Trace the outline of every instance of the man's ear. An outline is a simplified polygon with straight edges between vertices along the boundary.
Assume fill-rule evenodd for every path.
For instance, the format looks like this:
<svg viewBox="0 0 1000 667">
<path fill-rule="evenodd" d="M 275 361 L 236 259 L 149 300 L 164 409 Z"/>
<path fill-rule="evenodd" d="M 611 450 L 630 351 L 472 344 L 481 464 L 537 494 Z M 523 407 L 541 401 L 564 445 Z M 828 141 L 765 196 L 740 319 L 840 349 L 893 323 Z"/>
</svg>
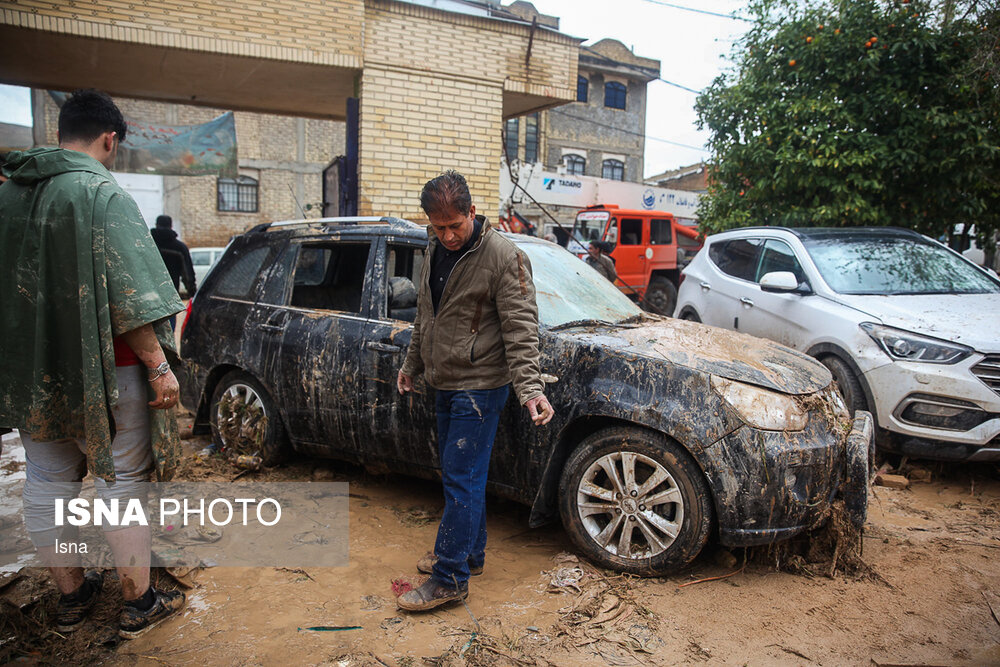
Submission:
<svg viewBox="0 0 1000 667">
<path fill-rule="evenodd" d="M 101 134 L 102 143 L 104 150 L 110 153 L 113 149 L 116 135 L 116 132 L 111 131 Z"/>
</svg>

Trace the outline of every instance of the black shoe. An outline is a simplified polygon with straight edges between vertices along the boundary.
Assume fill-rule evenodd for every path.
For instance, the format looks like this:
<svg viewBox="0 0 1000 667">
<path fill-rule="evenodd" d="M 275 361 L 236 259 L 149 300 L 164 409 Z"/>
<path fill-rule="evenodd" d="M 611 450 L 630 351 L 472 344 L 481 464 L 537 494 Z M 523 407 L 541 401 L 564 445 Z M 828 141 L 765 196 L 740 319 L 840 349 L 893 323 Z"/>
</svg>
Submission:
<svg viewBox="0 0 1000 667">
<path fill-rule="evenodd" d="M 181 609 L 185 603 L 185 594 L 180 591 L 164 591 L 153 588 L 154 603 L 148 610 L 144 611 L 126 603 L 121 616 L 119 636 L 125 639 L 135 639 Z"/>
<path fill-rule="evenodd" d="M 84 582 L 76 592 L 68 595 L 61 595 L 57 608 L 56 625 L 58 631 L 66 633 L 74 631 L 83 625 L 86 615 L 99 598 L 103 584 L 103 573 L 96 570 L 90 570 L 84 574 Z M 84 599 L 76 599 L 84 593 Z M 89 595 L 85 594 L 89 590 Z"/>
</svg>

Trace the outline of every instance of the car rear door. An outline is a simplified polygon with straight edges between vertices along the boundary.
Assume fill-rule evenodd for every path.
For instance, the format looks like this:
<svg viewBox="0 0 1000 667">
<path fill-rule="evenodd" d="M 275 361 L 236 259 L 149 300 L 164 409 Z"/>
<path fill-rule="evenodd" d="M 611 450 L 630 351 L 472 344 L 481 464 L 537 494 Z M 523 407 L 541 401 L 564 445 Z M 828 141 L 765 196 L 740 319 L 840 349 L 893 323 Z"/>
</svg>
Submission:
<svg viewBox="0 0 1000 667">
<path fill-rule="evenodd" d="M 754 281 L 762 242 L 760 238 L 749 237 L 718 240 L 711 243 L 708 249 L 709 271 L 699 281 L 701 306 L 699 311 L 702 321 L 706 324 L 728 329 L 743 330 L 740 325 L 743 314 L 752 307 L 752 300 L 760 290 Z"/>
<path fill-rule="evenodd" d="M 358 398 L 362 382 L 359 376 L 359 351 L 362 346 L 368 309 L 365 277 L 371 271 L 372 245 L 370 240 L 345 240 L 321 238 L 293 241 L 294 257 L 288 306 L 264 323 L 280 336 L 280 399 L 285 408 L 289 434 L 303 451 L 313 448 L 319 453 L 334 453 L 353 458 L 359 453 L 362 437 L 358 412 Z"/>
</svg>

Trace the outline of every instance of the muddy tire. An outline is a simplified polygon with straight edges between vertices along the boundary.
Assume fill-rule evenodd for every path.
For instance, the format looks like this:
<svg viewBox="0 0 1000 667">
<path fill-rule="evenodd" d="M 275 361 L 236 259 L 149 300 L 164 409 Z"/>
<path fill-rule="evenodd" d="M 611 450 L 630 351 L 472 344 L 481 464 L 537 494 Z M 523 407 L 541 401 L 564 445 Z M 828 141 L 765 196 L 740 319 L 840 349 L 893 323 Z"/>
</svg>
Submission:
<svg viewBox="0 0 1000 667">
<path fill-rule="evenodd" d="M 666 316 L 672 316 L 677 300 L 677 289 L 668 279 L 661 277 L 653 277 L 650 281 L 644 296 L 642 303 L 642 307 L 648 311 Z"/>
<path fill-rule="evenodd" d="M 867 402 L 862 388 L 856 376 L 847 364 L 839 358 L 833 355 L 824 357 L 820 360 L 831 372 L 850 415 L 853 417 L 856 411 L 861 410 L 868 411 Z"/>
<path fill-rule="evenodd" d="M 681 569 L 697 556 L 708 540 L 712 523 L 712 506 L 709 492 L 700 469 L 681 447 L 663 435 L 634 428 L 615 427 L 598 431 L 583 440 L 567 461 L 561 477 L 559 506 L 563 524 L 572 541 L 586 557 L 603 567 L 644 576 L 664 574 Z"/>
<path fill-rule="evenodd" d="M 232 371 L 223 377 L 215 387 L 210 406 L 210 420 L 213 438 L 225 451 L 238 455 L 245 454 L 258 454 L 265 465 L 274 465 L 283 459 L 287 450 L 285 446 L 286 438 L 281 418 L 271 397 L 255 378 L 243 371 Z"/>
</svg>

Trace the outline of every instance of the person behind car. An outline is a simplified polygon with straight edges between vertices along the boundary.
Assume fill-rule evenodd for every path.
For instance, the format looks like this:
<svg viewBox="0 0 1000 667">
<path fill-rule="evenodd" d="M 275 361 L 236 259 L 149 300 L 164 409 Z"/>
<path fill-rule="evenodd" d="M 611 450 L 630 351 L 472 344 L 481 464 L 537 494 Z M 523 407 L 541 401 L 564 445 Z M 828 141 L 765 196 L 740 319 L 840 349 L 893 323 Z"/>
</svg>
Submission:
<svg viewBox="0 0 1000 667">
<path fill-rule="evenodd" d="M 55 524 L 56 500 L 76 493 L 88 469 L 98 494 L 107 503 L 146 498 L 145 484 L 154 468 L 159 480 L 168 480 L 179 458 L 179 436 L 172 408 L 178 400 L 179 387 L 164 354 L 173 350 L 173 338 L 165 318 L 183 309 L 135 202 L 116 182 L 109 171 L 128 128 L 120 111 L 108 95 L 91 89 L 74 93 L 61 107 L 58 124 L 59 148 L 38 148 L 10 154 L 3 170 L 10 180 L 0 188 L 0 302 L 5 306 L 0 324 L 0 424 L 19 428 L 27 461 L 23 503 L 27 532 L 60 592 L 55 621 L 59 632 L 78 629 L 101 593 L 103 574 L 95 570 L 84 573 L 78 554 L 57 553 L 56 542 L 68 543 L 74 536 Z M 150 532 L 149 525 L 103 526 L 114 555 L 124 600 L 119 633 L 124 638 L 135 637 L 183 607 L 184 593 L 162 591 L 149 586 Z"/>
<path fill-rule="evenodd" d="M 420 373 L 436 391 L 438 443 L 445 502 L 434 550 L 419 561 L 416 568 L 431 575 L 421 586 L 398 597 L 398 607 L 410 611 L 424 611 L 468 596 L 468 576 L 482 572 L 486 547 L 485 489 L 491 452 L 501 412 L 512 382 L 518 401 L 527 408 L 535 425 L 546 425 L 555 413 L 543 392 L 539 361 L 538 316 L 530 264 L 526 255 L 475 212 L 465 177 L 455 171 L 448 171 L 424 184 L 420 202 L 433 230 L 428 247 L 429 262 L 425 262 L 420 277 L 416 316 L 410 347 L 396 382 L 400 395 L 413 390 L 413 378 Z"/>
<path fill-rule="evenodd" d="M 615 265 L 611 258 L 602 253 L 601 242 L 594 240 L 589 243 L 588 250 L 588 255 L 585 260 L 587 264 L 596 270 L 613 284 L 617 281 L 617 275 Z"/>
<path fill-rule="evenodd" d="M 169 273 L 174 286 L 179 292 L 179 283 L 183 280 L 188 298 L 193 297 L 196 291 L 196 282 L 193 265 L 188 246 L 179 240 L 177 232 L 172 229 L 172 218 L 167 215 L 161 215 L 156 218 L 155 228 L 151 229 L 151 234 Z M 175 328 L 175 316 L 171 316 L 170 321 L 171 327 Z"/>
</svg>

